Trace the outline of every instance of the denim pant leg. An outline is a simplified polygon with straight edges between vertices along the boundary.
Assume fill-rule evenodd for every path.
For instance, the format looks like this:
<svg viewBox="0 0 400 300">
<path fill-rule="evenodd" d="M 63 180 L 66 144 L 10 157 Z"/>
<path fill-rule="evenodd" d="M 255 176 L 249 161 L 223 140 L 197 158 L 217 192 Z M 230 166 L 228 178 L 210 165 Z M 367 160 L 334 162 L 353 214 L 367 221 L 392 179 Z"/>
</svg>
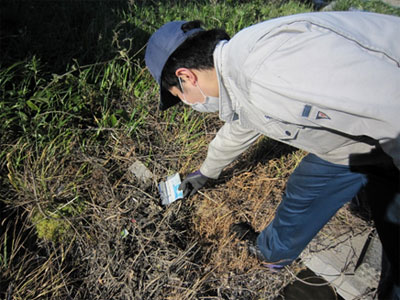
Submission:
<svg viewBox="0 0 400 300">
<path fill-rule="evenodd" d="M 366 179 L 365 175 L 351 172 L 348 166 L 338 165 L 325 161 L 314 155 L 310 154 L 304 158 L 300 164 L 290 176 L 282 201 L 278 208 L 274 219 L 259 235 L 257 241 L 258 246 L 268 262 L 279 262 L 283 265 L 289 264 L 298 257 L 301 252 L 318 232 L 343 205 L 354 197 L 365 183 Z"/>
</svg>

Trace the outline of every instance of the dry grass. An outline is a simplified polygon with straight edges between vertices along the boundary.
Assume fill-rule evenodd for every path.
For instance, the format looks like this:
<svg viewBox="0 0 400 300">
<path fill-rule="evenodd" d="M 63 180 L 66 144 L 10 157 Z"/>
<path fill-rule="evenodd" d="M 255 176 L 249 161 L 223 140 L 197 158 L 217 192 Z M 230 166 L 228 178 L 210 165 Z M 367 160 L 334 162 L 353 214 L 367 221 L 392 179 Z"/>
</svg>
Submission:
<svg viewBox="0 0 400 300">
<path fill-rule="evenodd" d="M 296 262 L 289 269 L 275 274 L 260 264 L 256 259 L 249 257 L 245 245 L 231 236 L 228 231 L 232 224 L 241 221 L 246 221 L 252 224 L 256 230 L 262 230 L 272 219 L 289 175 L 305 153 L 281 147 L 269 140 L 262 140 L 222 174 L 221 178 L 190 199 L 177 201 L 168 207 L 161 207 L 156 183 L 173 169 L 181 165 L 172 156 L 170 160 L 151 160 L 148 167 L 155 176 L 151 185 L 143 185 L 129 170 L 129 166 L 136 160 L 144 161 L 140 144 L 116 131 L 109 136 L 114 142 L 101 149 L 94 146 L 92 153 L 82 153 L 76 148 L 71 148 L 71 155 L 55 161 L 56 156 L 26 157 L 23 174 L 15 169 L 9 168 L 10 177 L 19 189 L 16 198 L 8 200 L 19 202 L 21 224 L 11 226 L 12 222 L 2 221 L 8 226 L 1 234 L 3 249 L 9 252 L 7 268 L 3 263 L 1 282 L 6 287 L 2 294 L 9 299 L 240 299 L 274 299 L 283 287 L 294 280 L 292 273 L 296 274 L 303 266 Z M 331 221 L 321 233 L 323 239 L 330 239 L 334 244 L 335 234 L 349 230 L 359 231 L 367 228 L 345 208 Z M 49 222 L 55 218 L 68 224 L 65 234 L 53 240 L 37 240 L 33 229 L 38 226 L 28 217 L 36 212 Z M 77 196 L 85 200 L 83 207 L 70 200 Z M 58 198 L 60 203 L 55 207 L 54 197 Z M 155 150 L 153 156 L 162 155 Z"/>
<path fill-rule="evenodd" d="M 239 221 L 247 221 L 260 231 L 272 220 L 288 177 L 304 154 L 267 139 L 262 139 L 233 165 L 226 169 L 219 179 L 191 199 L 179 201 L 165 208 L 160 205 L 157 183 L 168 175 L 178 172 L 183 176 L 197 169 L 206 155 L 207 145 L 222 124 L 216 114 L 200 114 L 182 106 L 163 112 L 158 111 L 158 87 L 143 65 L 143 50 L 150 33 L 167 21 L 174 19 L 202 19 L 206 28 L 225 26 L 230 35 L 261 20 L 312 10 L 303 3 L 288 1 L 172 1 L 117 1 L 78 1 L 71 3 L 61 1 L 50 7 L 40 1 L 25 7 L 21 1 L 9 1 L 1 11 L 5 26 L 0 27 L 3 54 L 0 75 L 0 113 L 3 121 L 0 126 L 0 297 L 9 300 L 42 299 L 103 299 L 172 299 L 274 299 L 282 287 L 294 279 L 289 272 L 272 273 L 247 254 L 246 247 L 228 234 L 230 225 Z M 353 229 L 355 234 L 368 227 L 344 208 L 320 233 L 319 238 L 334 244 L 336 235 Z M 136 161 L 142 161 L 155 176 L 150 184 L 142 184 L 128 169 Z M 296 263 L 289 268 L 295 274 L 302 266 Z"/>
<path fill-rule="evenodd" d="M 216 299 L 272 299 L 277 296 L 279 290 L 292 279 L 286 272 L 275 273 L 264 267 L 254 257 L 249 257 L 246 246 L 231 235 L 229 230 L 232 224 L 244 221 L 248 222 L 257 230 L 262 230 L 273 219 L 275 211 L 281 200 L 281 193 L 286 183 L 290 169 L 294 167 L 297 158 L 303 154 L 299 152 L 290 154 L 283 158 L 272 159 L 266 164 L 258 163 L 251 171 L 244 171 L 223 184 L 218 185 L 205 191 L 193 199 L 195 210 L 193 217 L 194 230 L 200 234 L 202 242 L 207 246 L 207 256 L 206 267 L 211 273 L 204 286 L 208 286 L 214 292 Z M 295 263 L 291 267 L 296 274 L 299 270 L 299 266 Z"/>
</svg>

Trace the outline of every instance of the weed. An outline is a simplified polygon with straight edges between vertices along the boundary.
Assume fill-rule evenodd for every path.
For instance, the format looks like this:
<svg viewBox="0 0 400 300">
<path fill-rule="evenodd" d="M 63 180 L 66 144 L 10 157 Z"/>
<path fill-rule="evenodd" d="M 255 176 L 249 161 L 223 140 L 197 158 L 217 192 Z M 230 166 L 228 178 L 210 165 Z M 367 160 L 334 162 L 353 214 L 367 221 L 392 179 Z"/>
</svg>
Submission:
<svg viewBox="0 0 400 300">
<path fill-rule="evenodd" d="M 32 221 L 35 225 L 37 233 L 39 238 L 47 240 L 52 242 L 59 243 L 63 241 L 64 239 L 67 240 L 69 239 L 68 233 L 70 229 L 70 225 L 65 220 L 61 220 L 59 216 L 48 218 L 44 217 L 39 211 L 32 216 Z"/>
<path fill-rule="evenodd" d="M 400 17 L 400 8 L 392 6 L 384 2 L 375 0 L 373 1 L 351 0 L 347 1 L 343 0 L 339 0 L 335 2 L 333 8 L 339 11 L 343 10 L 345 11 L 350 9 L 354 9 L 364 11 L 368 11 L 377 13 L 381 13 L 395 15 Z"/>
<path fill-rule="evenodd" d="M 149 35 L 166 22 L 178 19 L 201 19 L 205 28 L 220 27 L 232 35 L 249 25 L 272 18 L 312 10 L 308 5 L 294 1 L 218 1 L 79 1 L 35 2 L 28 5 L 22 1 L 1 2 L 0 15 L 1 60 L 0 65 L 0 205 L 1 209 L 0 254 L 0 297 L 8 299 L 209 299 L 271 299 L 287 279 L 286 275 L 271 275 L 257 265 L 228 233 L 229 224 L 238 220 L 248 220 L 258 229 L 263 228 L 272 218 L 288 176 L 305 154 L 267 140 L 261 139 L 252 150 L 225 171 L 219 181 L 192 199 L 177 202 L 166 208 L 160 206 L 157 187 L 158 180 L 178 171 L 183 174 L 196 170 L 206 154 L 207 145 L 222 124 L 215 114 L 201 114 L 179 104 L 165 112 L 160 112 L 158 106 L 158 87 L 142 62 Z M 373 1 L 339 0 L 336 9 L 353 7 L 399 15 L 398 10 Z M 142 161 L 154 175 L 154 183 L 145 187 L 127 170 L 135 160 Z"/>
</svg>

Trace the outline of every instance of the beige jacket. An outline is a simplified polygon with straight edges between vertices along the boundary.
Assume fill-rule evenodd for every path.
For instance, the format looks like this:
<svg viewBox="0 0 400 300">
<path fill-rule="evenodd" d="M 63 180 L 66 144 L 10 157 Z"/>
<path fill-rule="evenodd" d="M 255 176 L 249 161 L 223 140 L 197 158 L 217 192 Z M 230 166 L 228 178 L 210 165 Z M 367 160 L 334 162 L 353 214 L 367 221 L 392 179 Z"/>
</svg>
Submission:
<svg viewBox="0 0 400 300">
<path fill-rule="evenodd" d="M 261 134 L 315 154 L 324 159 L 337 164 L 348 164 L 350 155 L 369 152 L 378 145 L 391 156 L 400 169 L 400 18 L 391 16 L 362 12 L 328 12 L 301 14 L 269 20 L 242 30 L 229 41 L 219 42 L 213 54 L 219 82 L 220 100 L 220 117 L 225 123 L 209 146 L 207 157 L 199 170 L 209 178 L 217 178 L 222 170 L 251 145 Z"/>
</svg>

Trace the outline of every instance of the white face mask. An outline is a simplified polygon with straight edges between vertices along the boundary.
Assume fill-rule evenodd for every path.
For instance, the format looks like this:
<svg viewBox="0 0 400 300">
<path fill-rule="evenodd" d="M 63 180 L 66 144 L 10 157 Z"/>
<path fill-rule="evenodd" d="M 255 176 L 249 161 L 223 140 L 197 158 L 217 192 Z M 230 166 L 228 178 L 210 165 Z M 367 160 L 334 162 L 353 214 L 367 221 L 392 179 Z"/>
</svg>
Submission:
<svg viewBox="0 0 400 300">
<path fill-rule="evenodd" d="M 192 105 L 192 108 L 197 111 L 202 112 L 215 112 L 219 111 L 219 98 L 215 97 L 207 96 L 205 96 L 205 102 L 203 103 L 197 103 Z"/>
<path fill-rule="evenodd" d="M 219 111 L 219 98 L 217 97 L 206 96 L 197 83 L 196 85 L 204 98 L 204 103 L 191 103 L 187 102 L 183 88 L 180 77 L 178 77 L 178 81 L 179 81 L 183 96 L 183 97 L 182 101 L 186 104 L 190 106 L 195 110 L 201 112 L 214 112 Z"/>
</svg>

